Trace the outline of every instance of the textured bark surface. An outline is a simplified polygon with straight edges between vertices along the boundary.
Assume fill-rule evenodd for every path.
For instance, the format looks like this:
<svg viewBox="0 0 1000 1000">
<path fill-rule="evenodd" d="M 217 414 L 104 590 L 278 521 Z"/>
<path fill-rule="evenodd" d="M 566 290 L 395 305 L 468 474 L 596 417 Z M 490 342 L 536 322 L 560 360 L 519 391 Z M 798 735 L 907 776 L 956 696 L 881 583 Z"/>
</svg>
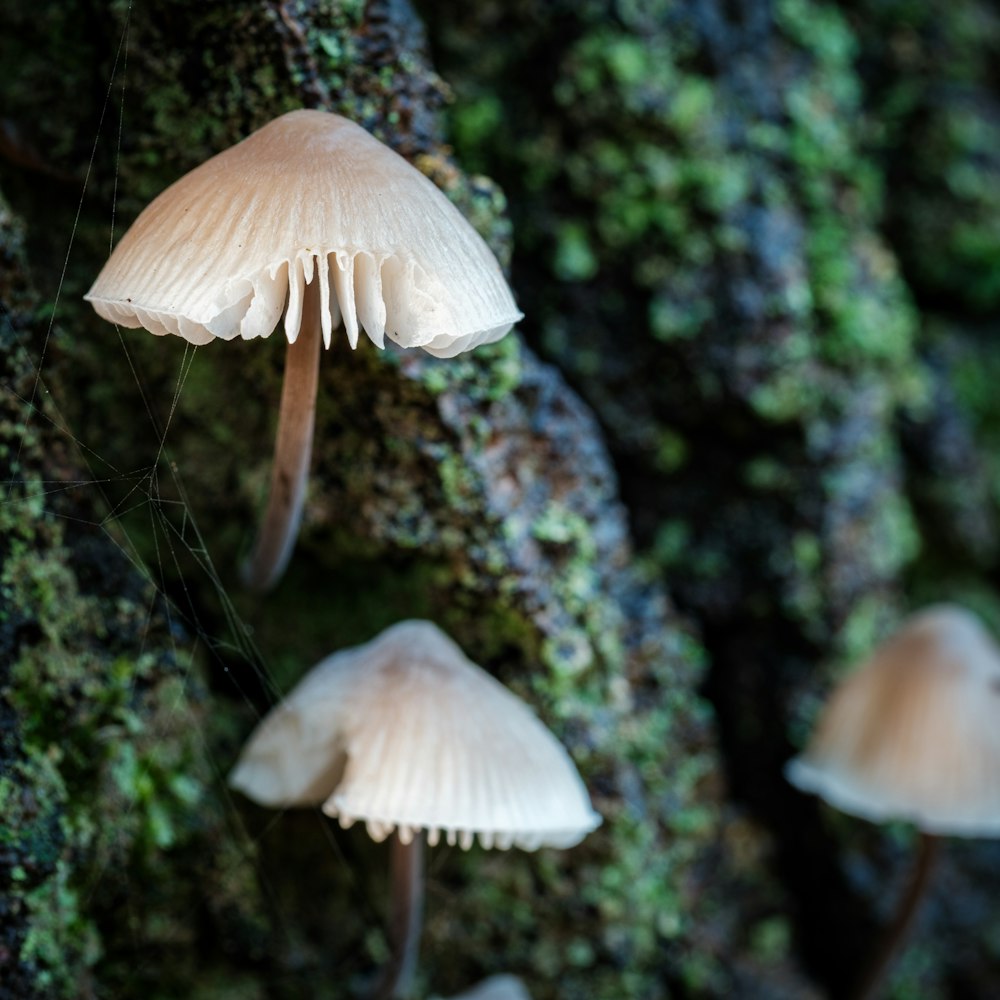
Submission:
<svg viewBox="0 0 1000 1000">
<path fill-rule="evenodd" d="M 889 897 L 870 867 L 879 835 L 850 825 L 842 829 L 781 781 L 780 764 L 802 739 L 827 667 L 851 661 L 909 604 L 936 599 L 965 599 L 997 625 L 995 396 L 986 391 L 997 313 L 995 78 L 1000 22 L 988 4 L 857 4 L 850 8 L 787 0 L 775 4 L 649 3 L 632 5 L 436 5 L 431 21 L 440 67 L 455 88 L 459 154 L 490 169 L 509 195 L 519 248 L 514 275 L 527 317 L 523 329 L 566 373 L 595 409 L 608 437 L 638 542 L 660 566 L 678 606 L 698 622 L 711 664 L 707 690 L 715 708 L 731 794 L 768 829 L 800 956 L 815 978 L 835 993 L 847 986 Z M 943 983 L 988 993 L 992 959 L 945 961 L 949 946 L 912 958 L 921 996 Z M 964 927 L 987 911 L 972 876 L 937 926 Z M 966 865 L 988 864 L 989 849 L 961 845 Z"/>
<path fill-rule="evenodd" d="M 308 812 L 267 813 L 227 795 L 222 779 L 255 719 L 316 660 L 405 616 L 434 618 L 477 660 L 532 703 L 573 754 L 606 823 L 573 852 L 431 852 L 421 990 L 448 995 L 493 972 L 517 972 L 538 1000 L 614 1000 L 671 996 L 806 997 L 843 991 L 896 894 L 910 836 L 839 818 L 786 786 L 780 766 L 803 739 L 828 680 L 915 602 L 963 599 L 998 626 L 999 353 L 992 344 L 1000 292 L 996 57 L 1000 26 L 988 4 L 612 2 L 423 3 L 419 15 L 403 1 L 0 3 L 0 185 L 11 207 L 0 210 L 0 489 L 0 997 L 349 997 L 361 994 L 385 959 L 385 850 Z M 507 264 L 526 319 L 520 334 L 452 361 L 337 342 L 322 358 L 314 467 L 300 540 L 285 581 L 267 598 L 247 597 L 237 584 L 267 483 L 284 354 L 281 339 L 198 348 L 104 325 L 79 301 L 118 234 L 162 186 L 275 115 L 298 106 L 331 108 L 369 128 L 441 185 Z M 894 979 L 899 995 L 994 995 L 1000 858 L 990 845 L 950 844 L 914 950 Z"/>
</svg>

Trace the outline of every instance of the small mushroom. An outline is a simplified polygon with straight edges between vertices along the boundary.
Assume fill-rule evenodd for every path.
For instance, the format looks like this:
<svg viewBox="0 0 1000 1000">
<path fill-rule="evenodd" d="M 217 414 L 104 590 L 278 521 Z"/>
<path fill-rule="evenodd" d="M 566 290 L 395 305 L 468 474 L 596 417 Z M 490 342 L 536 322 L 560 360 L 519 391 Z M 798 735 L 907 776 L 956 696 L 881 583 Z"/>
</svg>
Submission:
<svg viewBox="0 0 1000 1000">
<path fill-rule="evenodd" d="M 806 751 L 787 765 L 786 778 L 800 789 L 817 794 L 838 809 L 875 822 L 901 820 L 914 823 L 921 832 L 919 853 L 910 886 L 853 996 L 863 998 L 874 996 L 892 957 L 905 936 L 926 887 L 940 836 L 1000 837 L 1000 650 L 976 616 L 959 606 L 941 604 L 913 615 L 860 667 L 837 687 L 824 709 Z"/>
<path fill-rule="evenodd" d="M 500 974 L 488 978 L 458 995 L 454 996 L 449 1000 L 531 1000 L 530 994 L 521 979 L 515 976 L 507 974 Z"/>
<path fill-rule="evenodd" d="M 477 836 L 483 847 L 536 849 L 542 846 L 572 847 L 601 822 L 566 751 L 523 702 L 466 657 L 455 643 L 429 621 L 407 621 L 395 625 L 365 645 L 336 653 L 313 668 L 252 733 L 228 782 L 261 805 L 277 807 L 318 805 L 345 828 L 362 819 L 371 837 L 379 843 L 391 835 L 391 932 L 393 959 L 375 995 L 380 998 L 407 998 L 412 990 L 422 912 L 422 855 L 424 832 L 431 847 L 442 839 L 468 850 Z"/>
<path fill-rule="evenodd" d="M 289 559 L 301 516 L 312 446 L 320 342 L 330 349 L 333 331 L 342 320 L 351 348 L 357 347 L 360 328 L 381 349 L 386 336 L 404 347 L 418 347 L 444 358 L 501 338 L 521 316 L 492 252 L 445 195 L 405 160 L 351 121 L 323 111 L 301 110 L 285 114 L 176 181 L 146 207 L 120 241 L 86 297 L 101 317 L 123 326 L 179 336 L 194 344 L 269 336 L 281 318 L 288 346 L 269 501 L 244 577 L 255 590 L 268 590 L 280 577 Z"/>
</svg>

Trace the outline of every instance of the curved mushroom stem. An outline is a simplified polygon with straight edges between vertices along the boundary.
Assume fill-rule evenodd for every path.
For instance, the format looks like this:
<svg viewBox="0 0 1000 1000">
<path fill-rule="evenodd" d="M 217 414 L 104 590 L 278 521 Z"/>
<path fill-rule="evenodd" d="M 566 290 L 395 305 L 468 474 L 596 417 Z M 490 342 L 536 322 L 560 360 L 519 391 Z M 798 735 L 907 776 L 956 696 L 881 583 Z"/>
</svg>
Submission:
<svg viewBox="0 0 1000 1000">
<path fill-rule="evenodd" d="M 874 953 L 870 959 L 857 986 L 851 995 L 851 1000 L 872 1000 L 877 994 L 883 978 L 889 967 L 894 956 L 905 937 L 922 900 L 938 851 L 940 839 L 936 836 L 921 831 L 917 857 L 907 890 L 900 902 L 894 918 L 884 931 Z"/>
<path fill-rule="evenodd" d="M 391 922 L 389 932 L 392 956 L 373 995 L 373 1000 L 409 1000 L 412 994 L 422 927 L 424 886 L 423 873 L 423 855 L 424 835 L 422 831 L 416 831 L 410 844 L 403 844 L 396 832 L 391 838 L 390 887 Z"/>
<path fill-rule="evenodd" d="M 251 555 L 243 568 L 243 582 L 254 591 L 263 592 L 274 586 L 283 574 L 289 560 L 300 525 L 309 470 L 314 428 L 321 340 L 319 281 L 305 285 L 300 329 L 296 341 L 288 344 L 272 471 L 271 486 L 266 511 Z"/>
</svg>

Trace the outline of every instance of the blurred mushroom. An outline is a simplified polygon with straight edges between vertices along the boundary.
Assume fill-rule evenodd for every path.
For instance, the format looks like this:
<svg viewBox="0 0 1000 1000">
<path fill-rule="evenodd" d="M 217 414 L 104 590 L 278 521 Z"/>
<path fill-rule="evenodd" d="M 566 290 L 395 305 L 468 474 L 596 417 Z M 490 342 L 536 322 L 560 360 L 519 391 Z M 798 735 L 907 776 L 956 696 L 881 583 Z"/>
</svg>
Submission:
<svg viewBox="0 0 1000 1000">
<path fill-rule="evenodd" d="M 454 996 L 450 1000 L 532 1000 L 524 984 L 519 978 L 512 975 L 503 974 L 490 977 L 458 995 Z"/>
<path fill-rule="evenodd" d="M 960 607 L 941 604 L 913 615 L 858 669 L 838 686 L 824 709 L 805 753 L 788 764 L 785 776 L 798 788 L 818 795 L 841 810 L 875 822 L 901 820 L 914 823 L 920 831 L 920 846 L 911 884 L 859 984 L 855 997 L 873 997 L 892 957 L 902 941 L 923 896 L 941 835 L 990 838 L 1000 834 L 1000 650 L 976 616 Z"/>
<path fill-rule="evenodd" d="M 302 110 L 282 115 L 240 143 L 205 162 L 161 193 L 139 216 L 121 240 L 86 296 L 101 317 L 124 326 L 180 336 L 194 344 L 269 336 L 283 314 L 288 346 L 269 501 L 244 578 L 257 591 L 274 586 L 286 566 L 300 522 L 312 444 L 320 341 L 330 348 L 333 329 L 342 321 L 353 349 L 361 328 L 380 349 L 386 335 L 403 347 L 418 347 L 444 358 L 501 338 L 521 316 L 492 252 L 445 195 L 405 160 L 349 120 L 322 111 Z"/>
<path fill-rule="evenodd" d="M 404 998 L 411 995 L 422 915 L 422 854 L 424 830 L 431 847 L 443 838 L 468 850 L 477 836 L 484 848 L 572 847 L 601 822 L 566 751 L 523 702 L 465 657 L 457 645 L 429 621 L 406 621 L 391 627 L 367 644 L 334 654 L 312 669 L 252 733 L 228 782 L 259 804 L 276 807 L 317 805 L 346 828 L 362 819 L 371 837 L 380 842 L 391 835 L 391 926 L 392 960 L 375 995 L 380 998 Z"/>
</svg>

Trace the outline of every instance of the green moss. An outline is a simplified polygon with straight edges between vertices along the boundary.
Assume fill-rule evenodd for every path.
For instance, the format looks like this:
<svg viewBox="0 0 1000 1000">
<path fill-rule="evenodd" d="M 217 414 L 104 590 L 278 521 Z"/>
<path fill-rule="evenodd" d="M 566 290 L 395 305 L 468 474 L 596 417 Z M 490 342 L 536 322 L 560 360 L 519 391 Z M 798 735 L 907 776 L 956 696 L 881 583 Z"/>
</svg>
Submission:
<svg viewBox="0 0 1000 1000">
<path fill-rule="evenodd" d="M 477 349 L 476 359 L 481 358 L 487 363 L 481 365 L 469 355 L 461 355 L 454 359 L 427 361 L 420 365 L 417 374 L 423 385 L 436 396 L 460 386 L 476 401 L 496 401 L 508 395 L 521 381 L 520 347 L 516 339 L 509 337 Z M 482 435 L 488 434 L 487 424 L 479 424 L 479 429 Z M 396 364 L 396 359 L 391 356 L 385 360 L 390 364 Z"/>
<path fill-rule="evenodd" d="M 860 653 L 898 612 L 902 585 L 926 543 L 905 483 L 896 412 L 926 404 L 930 383 L 917 351 L 923 321 L 899 257 L 896 172 L 907 167 L 878 158 L 887 120 L 873 112 L 869 55 L 878 30 L 900 56 L 908 49 L 898 4 L 880 12 L 879 28 L 834 4 L 783 0 L 756 21 L 714 25 L 686 5 L 672 6 L 667 30 L 646 5 L 627 5 L 612 17 L 563 5 L 526 23 L 518 18 L 451 12 L 436 34 L 460 98 L 455 114 L 458 155 L 492 163 L 508 191 L 517 226 L 519 295 L 540 342 L 599 413 L 624 480 L 634 522 L 654 562 L 690 613 L 712 626 L 705 640 L 717 655 L 711 688 L 723 707 L 732 772 L 745 774 L 740 794 L 766 814 L 785 793 L 778 775 L 762 776 L 784 749 L 784 726 L 795 729 L 796 706 L 774 710 L 773 734 L 741 739 L 738 720 L 752 691 L 765 702 L 782 677 L 820 683 L 823 659 Z M 969 145 L 952 180 L 969 205 L 983 198 L 992 158 Z M 564 669 L 580 692 L 602 666 L 587 655 L 594 633 L 566 630 Z M 779 919 L 744 940 L 748 961 L 779 964 L 793 945 Z M 694 958 L 684 973 L 695 988 L 726 991 L 715 974 Z M 996 264 L 987 207 L 977 250 L 986 269 Z M 754 886 L 775 908 L 784 905 L 770 873 Z M 654 988 L 641 960 L 632 967 L 637 995 Z M 550 72 L 532 76 L 529 55 L 545 50 Z M 588 591 L 566 573 L 566 604 Z M 549 680 L 552 701 L 573 696 L 558 677 Z M 545 654 L 554 675 L 560 631 L 549 639 Z M 922 13 L 929 43 L 938 14 Z M 511 82 L 524 76 L 534 81 L 531 94 Z M 923 167 L 927 154 L 914 148 L 909 155 Z M 942 240 L 924 239 L 920 247 L 936 251 Z M 920 86 L 913 71 L 901 83 Z M 772 815 L 777 842 L 786 839 Z M 479 57 L 488 36 L 490 57 Z"/>
<path fill-rule="evenodd" d="M 565 281 L 576 281 L 587 280 L 595 276 L 599 269 L 599 262 L 591 247 L 587 233 L 580 223 L 567 223 L 561 227 L 557 237 L 553 267 L 556 277 Z"/>
<path fill-rule="evenodd" d="M 365 347 L 324 356 L 314 477 L 293 570 L 266 603 L 229 595 L 268 472 L 273 417 L 262 401 L 278 398 L 281 344 L 219 345 L 199 351 L 172 424 L 169 444 L 185 493 L 163 476 L 154 511 L 168 520 L 130 533 L 203 637 L 214 690 L 209 744 L 222 771 L 274 687 L 285 688 L 311 663 L 401 617 L 423 615 L 445 623 L 469 652 L 530 699 L 569 747 L 607 816 L 606 826 L 574 852 L 435 858 L 428 921 L 426 983 L 456 991 L 495 960 L 535 973 L 533 993 L 590 1000 L 655 995 L 665 969 L 702 988 L 725 992 L 724 974 L 712 968 L 699 924 L 708 907 L 704 863 L 718 836 L 718 785 L 705 705 L 697 694 L 705 653 L 681 632 L 656 581 L 633 570 L 611 470 L 578 400 L 512 338 L 442 363 Z M 88 853 L 106 854 L 149 894 L 149 916 L 130 919 L 117 938 L 110 920 L 98 921 L 106 942 L 130 936 L 157 952 L 145 970 L 110 952 L 99 971 L 108 991 L 253 996 L 245 965 L 289 995 L 345 995 L 380 953 L 371 913 L 335 918 L 315 912 L 315 887 L 328 884 L 335 900 L 376 896 L 378 854 L 358 836 L 333 834 L 312 815 L 246 813 L 259 825 L 268 895 L 277 914 L 269 925 L 238 835 L 212 828 L 225 794 L 206 777 L 199 693 L 178 685 L 188 662 L 133 649 L 71 661 L 74 646 L 111 616 L 51 567 L 24 579 L 43 596 L 61 644 L 51 664 L 25 660 L 44 680 L 23 710 L 68 727 L 82 779 L 72 799 L 100 780 Z M 683 352 L 715 317 L 715 287 L 705 278 L 721 246 L 739 268 L 752 242 L 739 218 L 765 154 L 750 146 L 734 149 L 719 94 L 689 24 L 667 32 L 639 31 L 628 4 L 611 25 L 594 16 L 558 48 L 552 99 L 580 144 L 568 144 L 559 128 L 510 133 L 510 105 L 487 99 L 457 119 L 462 162 L 503 168 L 502 144 L 542 206 L 518 237 L 553 297 L 531 314 L 545 341 L 571 344 L 573 373 L 602 374 L 609 354 L 558 319 L 567 297 L 603 281 L 600 306 L 627 343 Z M 395 7 L 369 22 L 363 4 L 284 5 L 304 33 L 305 52 L 288 45 L 271 6 L 243 12 L 232 42 L 216 40 L 231 11 L 191 4 L 161 19 L 159 5 L 134 11 L 124 148 L 104 161 L 98 195 L 119 184 L 123 222 L 151 191 L 270 116 L 306 98 L 314 64 L 335 106 L 396 143 L 461 207 L 506 262 L 511 230 L 498 185 L 459 173 L 422 117 L 442 92 L 417 51 L 395 51 L 410 14 Z M 135 341 L 144 388 L 109 363 L 119 347 L 92 318 L 78 319 L 91 338 L 72 348 L 73 381 L 92 383 L 73 424 L 85 442 L 109 442 L 105 403 L 115 395 L 132 414 L 173 399 L 180 345 Z M 766 152 L 819 172 L 818 144 L 850 145 L 821 99 L 822 77 L 789 100 L 801 136 L 794 147 Z M 866 344 L 848 298 L 817 304 L 810 271 L 775 292 L 770 315 L 844 314 L 844 344 Z M 645 440 L 657 441 L 654 478 L 689 472 L 701 450 L 688 421 L 655 420 Z M 690 520 L 678 516 L 670 557 L 711 583 L 727 580 L 734 556 L 720 537 L 689 555 Z M 145 468 L 156 449 L 127 421 L 113 433 L 120 468 Z M 797 329 L 779 362 L 799 376 L 823 352 L 810 329 Z M 80 230 L 86 272 L 106 249 L 108 212 L 88 213 Z M 837 213 L 844 161 L 834 182 L 818 186 L 816 215 Z M 185 914 L 207 908 L 224 932 L 197 940 Z M 215 563 L 210 571 L 176 539 L 196 540 L 195 524 Z M 815 576 L 807 544 L 789 549 L 792 572 Z M 101 839 L 114 807 L 123 813 L 120 844 Z M 790 392 L 784 373 L 769 369 L 761 376 L 782 400 Z M 844 252 L 853 242 L 835 231 L 816 259 Z M 875 352 L 852 346 L 840 358 L 848 371 Z M 157 532 L 173 524 L 171 559 L 160 554 Z M 114 612 L 136 626 L 138 601 Z M 347 974 L 339 966 L 346 954 L 362 956 Z M 898 344 L 878 361 L 890 370 Z M 625 120 L 627 137 L 607 126 Z"/>
<path fill-rule="evenodd" d="M 895 157 L 891 198 L 899 252 L 915 282 L 939 299 L 955 303 L 962 309 L 985 313 L 1000 301 L 1000 249 L 996 236 L 1000 197 L 998 146 L 998 106 L 989 82 L 989 69 L 1000 50 L 1000 25 L 990 4 L 972 2 L 952 6 L 941 4 L 864 4 L 866 58 L 883 63 L 883 72 L 874 80 L 873 95 L 882 113 L 883 133 L 878 137 Z"/>
<path fill-rule="evenodd" d="M 36 365 L 23 346 L 30 335 L 47 331 L 47 320 L 27 282 L 17 232 L 0 201 L 0 340 L 3 391 L 0 395 L 0 447 L 19 456 L 0 509 L 0 800 L 4 817 L 0 869 L 6 901 L 0 921 L 4 986 L 20 997 L 71 998 L 94 985 L 141 981 L 144 967 L 133 958 L 154 942 L 170 951 L 199 902 L 204 885 L 185 885 L 183 872 L 199 869 L 208 882 L 213 875 L 222 814 L 206 794 L 210 781 L 199 686 L 184 635 L 169 619 L 163 602 L 101 528 L 97 493 L 59 486 L 88 480 L 75 466 L 77 452 L 62 431 L 64 417 L 51 418 L 47 385 L 30 414 L 24 402 L 32 396 Z M 163 985 L 185 977 L 183 959 L 157 977 Z M 240 888 L 245 908 L 257 898 L 251 874 Z M 173 895 L 165 900 L 162 886 L 172 885 Z"/>
<path fill-rule="evenodd" d="M 990 347 L 991 341 L 977 336 L 970 336 L 959 330 L 939 329 L 937 340 L 954 345 L 950 353 L 949 382 L 954 388 L 958 402 L 975 427 L 978 441 L 982 443 L 986 480 L 989 492 L 995 503 L 1000 504 L 1000 408 L 997 404 L 996 384 L 1000 374 L 1000 359 Z"/>
<path fill-rule="evenodd" d="M 503 115 L 502 103 L 495 94 L 485 94 L 469 101 L 464 101 L 454 107 L 452 118 L 452 125 L 456 140 L 467 154 L 463 159 L 469 171 L 482 172 L 488 169 L 488 158 L 481 154 L 477 156 L 476 152 L 484 147 L 488 138 L 501 122 Z"/>
<path fill-rule="evenodd" d="M 4 509 L 6 539 L 10 542 L 0 573 L 5 619 L 28 615 L 38 626 L 38 638 L 24 647 L 10 668 L 3 698 L 17 712 L 20 759 L 3 783 L 6 841 L 41 878 L 15 880 L 14 896 L 21 896 L 28 915 L 20 962 L 34 971 L 35 986 L 47 997 L 74 996 L 82 973 L 102 958 L 102 934 L 91 908 L 107 862 L 134 863 L 137 857 L 167 867 L 161 852 L 190 836 L 204 807 L 201 763 L 189 738 L 179 738 L 191 710 L 183 679 L 173 671 L 174 656 L 161 647 L 129 656 L 116 651 L 127 635 L 137 639 L 148 634 L 148 610 L 121 597 L 113 600 L 81 593 L 64 547 L 61 523 L 39 517 L 34 502 L 19 503 L 16 492 Z M 8 806 L 20 802 L 20 817 Z"/>
</svg>

